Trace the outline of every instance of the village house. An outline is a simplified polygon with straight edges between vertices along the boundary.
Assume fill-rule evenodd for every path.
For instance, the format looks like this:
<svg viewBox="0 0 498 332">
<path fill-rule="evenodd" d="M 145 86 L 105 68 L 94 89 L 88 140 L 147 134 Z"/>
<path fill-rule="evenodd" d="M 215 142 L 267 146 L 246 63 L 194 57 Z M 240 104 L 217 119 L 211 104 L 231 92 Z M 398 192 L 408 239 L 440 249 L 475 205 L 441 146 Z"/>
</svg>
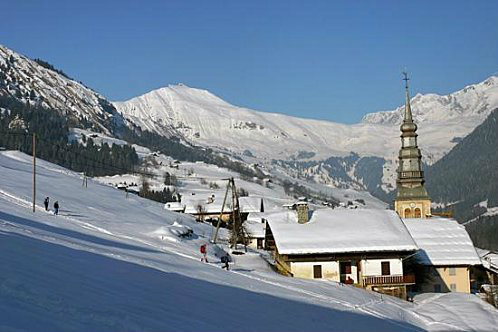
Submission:
<svg viewBox="0 0 498 332">
<path fill-rule="evenodd" d="M 242 218 L 242 220 L 246 220 L 249 214 L 252 213 L 261 213 L 265 211 L 264 205 L 264 201 L 262 197 L 252 196 L 245 196 L 243 197 L 239 197 L 239 204 L 241 212 Z"/>
<path fill-rule="evenodd" d="M 185 208 L 184 212 L 193 216 L 198 220 L 219 220 L 221 214 L 221 221 L 227 222 L 231 219 L 232 209 L 230 204 L 226 202 L 222 212 L 223 202 L 215 199 L 211 196 L 202 198 L 196 196 L 196 198 L 188 198 L 182 199 L 182 203 L 184 204 Z"/>
<path fill-rule="evenodd" d="M 493 285 L 498 285 L 498 253 L 496 252 L 485 249 L 475 248 L 481 260 L 482 266 L 486 272 L 489 283 Z"/>
<path fill-rule="evenodd" d="M 247 230 L 248 241 L 247 246 L 256 249 L 264 249 L 265 232 L 266 224 L 265 222 L 259 222 L 249 219 L 244 222 L 246 232 Z"/>
<path fill-rule="evenodd" d="M 347 209 L 319 209 L 310 214 L 306 202 L 299 202 L 296 211 L 286 211 L 267 215 L 267 224 L 265 240 L 265 249 L 273 251 L 276 269 L 282 274 L 294 277 L 310 279 L 324 279 L 351 284 L 406 299 L 406 286 L 415 283 L 414 277 L 403 273 L 403 259 L 415 253 L 417 247 L 400 218 L 394 211 L 387 210 Z"/>
<path fill-rule="evenodd" d="M 476 250 L 481 260 L 482 266 L 475 271 L 478 276 L 483 277 L 482 280 L 476 280 L 476 289 L 479 290 L 479 295 L 482 299 L 486 301 L 492 305 L 498 308 L 498 252 L 492 251 L 486 249 L 476 248 Z"/>
<path fill-rule="evenodd" d="M 252 212 L 248 213 L 247 217 L 244 223 L 247 233 L 249 242 L 248 245 L 249 247 L 257 249 L 264 249 L 264 245 L 266 224 L 266 215 L 270 213 L 262 212 Z"/>
<path fill-rule="evenodd" d="M 471 287 L 471 280 L 470 273 L 471 267 L 482 264 L 473 244 L 473 243 L 464 227 L 455 220 L 446 218 L 434 217 L 425 219 L 415 218 L 402 220 L 419 248 L 416 257 L 418 263 L 425 267 L 428 278 L 425 278 L 424 283 L 417 286 L 419 292 L 457 292 L 470 293 Z"/>
</svg>

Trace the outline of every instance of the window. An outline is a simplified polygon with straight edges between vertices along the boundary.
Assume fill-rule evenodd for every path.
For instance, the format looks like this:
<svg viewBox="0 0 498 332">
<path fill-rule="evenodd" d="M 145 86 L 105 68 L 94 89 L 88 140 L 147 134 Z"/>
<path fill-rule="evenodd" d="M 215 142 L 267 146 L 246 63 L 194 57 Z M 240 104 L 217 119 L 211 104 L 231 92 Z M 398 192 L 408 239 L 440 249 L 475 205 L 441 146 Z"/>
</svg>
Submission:
<svg viewBox="0 0 498 332">
<path fill-rule="evenodd" d="M 340 274 L 351 274 L 352 272 L 351 266 L 351 262 L 340 262 Z"/>
<path fill-rule="evenodd" d="M 411 209 L 407 208 L 404 210 L 405 219 L 406 218 L 411 218 L 412 216 Z"/>
<path fill-rule="evenodd" d="M 450 283 L 450 289 L 452 292 L 456 292 L 457 290 L 456 284 L 452 283 L 451 285 Z"/>
<path fill-rule="evenodd" d="M 313 268 L 313 274 L 314 278 L 322 278 L 322 266 L 320 265 L 314 265 Z"/>
<path fill-rule="evenodd" d="M 449 275 L 452 276 L 456 276 L 456 271 L 455 267 L 450 267 L 449 270 Z"/>
<path fill-rule="evenodd" d="M 435 284 L 434 287 L 434 292 L 436 293 L 440 293 L 441 291 L 441 285 L 439 284 Z"/>
<path fill-rule="evenodd" d="M 263 239 L 258 238 L 257 241 L 257 249 L 263 249 Z"/>
<path fill-rule="evenodd" d="M 381 262 L 381 271 L 383 276 L 386 275 L 390 275 L 390 262 Z"/>
<path fill-rule="evenodd" d="M 418 208 L 416 208 L 415 211 L 415 218 L 420 218 L 421 216 L 421 210 Z"/>
</svg>

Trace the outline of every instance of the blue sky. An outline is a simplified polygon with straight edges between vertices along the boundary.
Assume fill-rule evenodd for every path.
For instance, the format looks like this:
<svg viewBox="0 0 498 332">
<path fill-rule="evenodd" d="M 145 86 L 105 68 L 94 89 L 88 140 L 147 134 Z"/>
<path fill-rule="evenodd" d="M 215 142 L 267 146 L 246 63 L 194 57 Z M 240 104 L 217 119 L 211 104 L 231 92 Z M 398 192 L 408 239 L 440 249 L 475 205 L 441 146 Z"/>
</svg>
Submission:
<svg viewBox="0 0 498 332">
<path fill-rule="evenodd" d="M 234 104 L 259 110 L 348 123 L 358 122 L 365 113 L 393 108 L 403 104 L 403 88 L 400 72 L 406 67 L 412 78 L 412 92 L 446 94 L 482 80 L 498 71 L 498 1 L 467 1 L 225 1 L 43 1 L 3 1 L 0 25 L 0 43 L 30 57 L 44 59 L 112 100 L 125 100 L 159 87 L 181 82 L 193 87 L 205 88 Z"/>
</svg>

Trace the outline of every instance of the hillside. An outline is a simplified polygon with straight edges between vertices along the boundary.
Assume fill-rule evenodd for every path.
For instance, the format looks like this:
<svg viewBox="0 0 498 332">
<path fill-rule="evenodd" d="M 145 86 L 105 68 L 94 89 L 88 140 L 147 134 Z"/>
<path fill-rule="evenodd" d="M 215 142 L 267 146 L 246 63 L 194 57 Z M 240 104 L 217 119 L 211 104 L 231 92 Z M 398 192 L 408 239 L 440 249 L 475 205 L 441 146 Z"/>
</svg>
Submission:
<svg viewBox="0 0 498 332">
<path fill-rule="evenodd" d="M 494 330 L 498 322 L 498 315 L 495 309 L 482 301 L 464 294 L 451 294 L 423 299 L 419 305 L 333 282 L 294 279 L 281 276 L 263 268 L 257 255 L 249 254 L 236 259 L 232 270 L 228 272 L 220 268 L 215 247 L 210 246 L 208 265 L 199 261 L 198 247 L 210 233 L 209 226 L 197 223 L 187 216 L 167 212 L 159 204 L 133 196 L 125 198 L 123 192 L 90 180 L 88 188 L 82 188 L 80 175 L 41 160 L 38 161 L 38 192 L 40 198 L 36 213 L 32 214 L 30 204 L 31 180 L 26 174 L 31 171 L 30 156 L 17 152 L 0 152 L 0 168 L 3 175 L 0 179 L 0 257 L 2 264 L 0 295 L 0 309 L 3 313 L 0 329 L 14 331 L 30 329 L 59 331 L 172 330 L 194 331 L 201 330 L 293 331 L 304 330 L 327 331 L 340 330 L 357 331 L 476 330 Z M 40 202 L 47 195 L 61 204 L 60 216 L 44 212 Z M 193 228 L 194 236 L 185 240 L 178 237 L 173 229 L 180 226 Z"/>
<path fill-rule="evenodd" d="M 427 188 L 433 201 L 437 203 L 457 202 L 450 205 L 460 220 L 467 220 L 474 216 L 473 212 L 479 214 L 484 211 L 473 211 L 474 206 L 479 210 L 481 202 L 486 202 L 486 207 L 493 207 L 498 206 L 498 160 L 498 109 L 495 109 L 487 119 L 440 160 L 426 170 Z"/>
<path fill-rule="evenodd" d="M 112 133 L 115 128 L 121 125 L 122 119 L 112 106 L 103 96 L 88 88 L 81 83 L 70 78 L 62 72 L 57 70 L 53 66 L 42 60 L 32 60 L 5 47 L 0 44 L 0 97 L 11 96 L 24 103 L 57 110 L 60 114 L 82 125 L 89 126 L 95 130 Z"/>
</svg>

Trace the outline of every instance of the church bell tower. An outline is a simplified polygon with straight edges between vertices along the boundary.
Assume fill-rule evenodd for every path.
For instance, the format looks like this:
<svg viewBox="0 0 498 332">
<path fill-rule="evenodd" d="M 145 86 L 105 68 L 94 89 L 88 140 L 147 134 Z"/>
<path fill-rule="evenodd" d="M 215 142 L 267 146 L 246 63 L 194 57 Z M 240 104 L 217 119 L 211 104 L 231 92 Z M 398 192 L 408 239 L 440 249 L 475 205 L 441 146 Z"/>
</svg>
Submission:
<svg viewBox="0 0 498 332">
<path fill-rule="evenodd" d="M 403 122 L 400 127 L 401 133 L 401 148 L 399 152 L 399 158 L 397 185 L 397 196 L 395 200 L 395 209 L 401 218 L 426 218 L 431 216 L 431 202 L 427 192 L 424 186 L 424 176 L 421 167 L 421 153 L 417 143 L 417 133 L 416 135 L 417 126 L 413 121 L 410 103 L 407 74 L 403 72 L 404 76 L 406 97 L 404 116 Z"/>
</svg>

